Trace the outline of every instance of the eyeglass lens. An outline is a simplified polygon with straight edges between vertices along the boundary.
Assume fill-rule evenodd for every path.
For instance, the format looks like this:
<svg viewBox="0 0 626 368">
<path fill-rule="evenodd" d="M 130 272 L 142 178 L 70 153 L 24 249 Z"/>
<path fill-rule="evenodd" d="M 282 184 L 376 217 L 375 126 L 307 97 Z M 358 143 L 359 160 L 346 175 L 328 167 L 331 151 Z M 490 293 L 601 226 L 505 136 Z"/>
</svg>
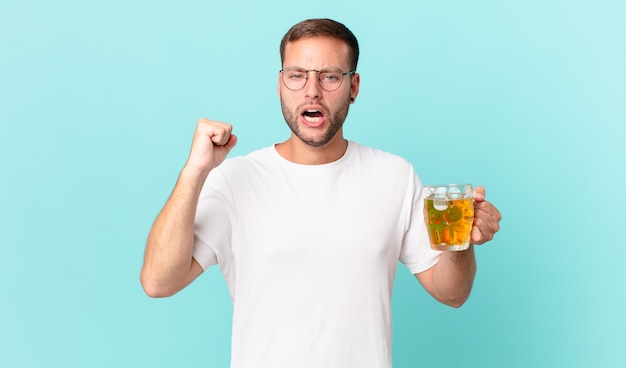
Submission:
<svg viewBox="0 0 626 368">
<path fill-rule="evenodd" d="M 282 70 L 282 79 L 285 86 L 291 90 L 298 90 L 304 87 L 309 77 L 309 72 L 318 72 L 318 80 L 321 88 L 327 91 L 333 91 L 337 89 L 341 86 L 345 73 L 337 68 L 327 68 L 320 70 L 305 70 L 304 68 L 290 67 Z"/>
</svg>

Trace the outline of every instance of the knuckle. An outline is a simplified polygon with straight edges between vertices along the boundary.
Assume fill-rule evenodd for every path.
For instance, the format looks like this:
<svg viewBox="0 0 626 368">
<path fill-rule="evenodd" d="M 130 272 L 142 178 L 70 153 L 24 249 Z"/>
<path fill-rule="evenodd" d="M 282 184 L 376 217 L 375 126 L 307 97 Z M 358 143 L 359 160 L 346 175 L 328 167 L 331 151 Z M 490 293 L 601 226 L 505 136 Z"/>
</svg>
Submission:
<svg viewBox="0 0 626 368">
<path fill-rule="evenodd" d="M 205 118 L 201 118 L 197 120 L 196 125 L 199 126 L 205 125 L 209 123 L 210 121 L 209 119 Z"/>
</svg>

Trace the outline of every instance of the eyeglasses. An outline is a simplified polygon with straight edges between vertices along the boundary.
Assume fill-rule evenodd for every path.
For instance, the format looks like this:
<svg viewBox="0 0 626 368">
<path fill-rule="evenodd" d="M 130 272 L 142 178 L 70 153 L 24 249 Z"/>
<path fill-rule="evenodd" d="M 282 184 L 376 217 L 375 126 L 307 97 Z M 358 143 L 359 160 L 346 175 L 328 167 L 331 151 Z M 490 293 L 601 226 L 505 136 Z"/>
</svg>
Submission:
<svg viewBox="0 0 626 368">
<path fill-rule="evenodd" d="M 344 75 L 352 75 L 356 73 L 356 71 L 343 72 L 341 69 L 334 67 L 330 67 L 319 70 L 309 70 L 299 67 L 287 67 L 287 68 L 280 70 L 283 84 L 290 90 L 295 91 L 302 89 L 307 83 L 309 72 L 317 72 L 319 85 L 324 90 L 330 92 L 337 90 L 342 85 Z"/>
</svg>

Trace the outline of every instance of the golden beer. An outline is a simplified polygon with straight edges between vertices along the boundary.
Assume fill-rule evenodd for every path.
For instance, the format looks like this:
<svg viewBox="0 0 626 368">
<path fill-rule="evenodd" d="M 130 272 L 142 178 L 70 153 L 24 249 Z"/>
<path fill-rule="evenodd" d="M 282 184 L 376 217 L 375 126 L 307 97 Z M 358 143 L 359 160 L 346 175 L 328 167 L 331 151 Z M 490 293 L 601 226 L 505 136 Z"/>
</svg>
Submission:
<svg viewBox="0 0 626 368">
<path fill-rule="evenodd" d="M 461 185 L 433 186 L 425 186 L 424 203 L 424 215 L 432 249 L 439 250 L 457 251 L 467 249 L 469 246 L 474 215 L 474 211 L 471 185 L 467 184 Z"/>
</svg>

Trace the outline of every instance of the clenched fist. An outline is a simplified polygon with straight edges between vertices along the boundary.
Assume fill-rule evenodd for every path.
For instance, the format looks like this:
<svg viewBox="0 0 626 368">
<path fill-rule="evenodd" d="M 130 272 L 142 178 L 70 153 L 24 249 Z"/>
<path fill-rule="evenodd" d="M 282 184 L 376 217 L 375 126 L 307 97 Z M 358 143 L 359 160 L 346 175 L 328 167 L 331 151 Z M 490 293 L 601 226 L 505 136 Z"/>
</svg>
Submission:
<svg viewBox="0 0 626 368">
<path fill-rule="evenodd" d="M 237 142 L 237 137 L 232 132 L 232 125 L 226 123 L 214 121 L 204 118 L 198 120 L 192 143 L 190 154 L 186 164 L 186 169 L 196 171 L 203 174 L 207 174 L 214 168 L 221 164 Z"/>
</svg>

